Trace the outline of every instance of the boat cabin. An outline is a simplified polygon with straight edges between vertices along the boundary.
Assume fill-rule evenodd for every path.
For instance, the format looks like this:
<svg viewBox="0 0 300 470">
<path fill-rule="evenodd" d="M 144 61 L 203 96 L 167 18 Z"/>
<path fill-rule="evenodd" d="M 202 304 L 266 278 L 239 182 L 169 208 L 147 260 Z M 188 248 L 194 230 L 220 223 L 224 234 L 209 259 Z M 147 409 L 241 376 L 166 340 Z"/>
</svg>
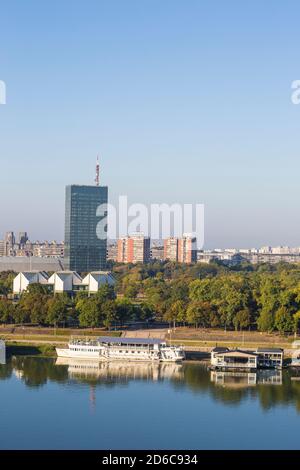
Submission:
<svg viewBox="0 0 300 470">
<path fill-rule="evenodd" d="M 258 348 L 256 352 L 258 356 L 258 367 L 263 368 L 277 368 L 281 369 L 283 366 L 283 361 L 284 353 L 283 349 L 279 348 Z"/>
<path fill-rule="evenodd" d="M 97 339 L 99 344 L 110 348 L 127 349 L 133 350 L 140 349 L 153 350 L 157 351 L 161 348 L 166 346 L 166 342 L 159 339 L 153 338 L 132 338 L 110 337 L 98 337 Z"/>
<path fill-rule="evenodd" d="M 211 353 L 211 366 L 216 369 L 226 370 L 227 369 L 244 369 L 251 370 L 257 368 L 257 362 L 258 356 L 254 353 L 237 349 L 235 350 L 230 350 L 227 348 L 214 348 Z"/>
</svg>

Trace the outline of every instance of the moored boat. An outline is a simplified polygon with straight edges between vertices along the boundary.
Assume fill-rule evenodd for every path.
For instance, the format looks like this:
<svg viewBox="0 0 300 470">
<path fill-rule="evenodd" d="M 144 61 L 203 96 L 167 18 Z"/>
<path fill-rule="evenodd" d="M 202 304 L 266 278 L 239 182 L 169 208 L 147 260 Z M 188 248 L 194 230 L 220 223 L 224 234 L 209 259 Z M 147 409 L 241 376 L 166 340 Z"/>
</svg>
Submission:
<svg viewBox="0 0 300 470">
<path fill-rule="evenodd" d="M 127 338 L 105 337 L 100 337 L 92 340 L 72 339 L 66 348 L 56 348 L 58 357 L 67 357 L 87 359 L 106 360 L 120 360 L 143 361 L 151 361 L 174 362 L 182 361 L 185 357 L 183 348 L 179 346 L 170 346 L 164 341 L 154 338 Z"/>
</svg>

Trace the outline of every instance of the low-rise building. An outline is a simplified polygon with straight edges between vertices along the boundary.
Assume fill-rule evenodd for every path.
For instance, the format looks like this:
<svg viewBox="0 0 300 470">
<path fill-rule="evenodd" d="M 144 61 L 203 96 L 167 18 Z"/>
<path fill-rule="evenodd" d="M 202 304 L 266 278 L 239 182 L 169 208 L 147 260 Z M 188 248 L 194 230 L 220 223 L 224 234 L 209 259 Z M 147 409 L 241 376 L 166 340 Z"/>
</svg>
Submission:
<svg viewBox="0 0 300 470">
<path fill-rule="evenodd" d="M 96 293 L 102 285 L 106 285 L 115 286 L 115 279 L 111 272 L 106 271 L 92 272 L 88 274 L 82 279 L 78 273 L 71 271 L 59 271 L 52 274 L 50 278 L 46 272 L 34 271 L 26 271 L 18 274 L 13 281 L 13 292 L 15 296 L 19 296 L 26 291 L 29 285 L 36 283 L 49 286 L 54 293 L 72 293 L 80 290 L 89 292 L 90 293 Z"/>
<path fill-rule="evenodd" d="M 61 270 L 63 267 L 63 258 L 41 258 L 32 256 L 14 257 L 8 257 L 0 257 L 0 272 L 7 271 L 13 271 L 17 273 L 24 272 L 40 271 L 51 272 L 55 272 Z"/>
<path fill-rule="evenodd" d="M 39 284 L 47 285 L 48 283 L 48 277 L 47 273 L 38 271 L 32 271 L 28 272 L 22 272 L 18 274 L 15 278 L 13 282 L 13 294 L 16 295 L 20 295 L 25 291 L 27 290 L 29 285 L 38 283 Z"/>
<path fill-rule="evenodd" d="M 115 285 L 115 279 L 112 274 L 112 273 L 104 271 L 101 271 L 97 272 L 92 272 L 87 275 L 82 281 L 81 285 L 84 286 L 89 293 L 96 293 L 102 285 L 106 285 L 113 286 Z"/>
<path fill-rule="evenodd" d="M 53 291 L 56 293 L 65 293 L 63 292 L 69 293 L 74 291 L 79 290 L 82 285 L 82 279 L 78 273 L 71 271 L 61 271 L 53 274 L 48 280 L 48 284 L 53 286 Z"/>
</svg>

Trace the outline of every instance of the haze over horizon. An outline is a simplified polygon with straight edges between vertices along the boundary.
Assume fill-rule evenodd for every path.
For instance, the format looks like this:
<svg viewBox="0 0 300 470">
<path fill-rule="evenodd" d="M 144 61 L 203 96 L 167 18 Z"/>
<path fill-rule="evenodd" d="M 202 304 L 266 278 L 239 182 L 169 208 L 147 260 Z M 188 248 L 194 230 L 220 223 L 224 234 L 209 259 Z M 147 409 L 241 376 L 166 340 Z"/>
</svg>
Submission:
<svg viewBox="0 0 300 470">
<path fill-rule="evenodd" d="M 7 105 L 0 105 L 0 194 L 1 200 L 0 239 L 6 230 L 27 231 L 32 239 L 62 240 L 64 236 L 64 206 L 65 186 L 72 183 L 93 184 L 96 156 L 101 155 L 101 183 L 108 185 L 110 202 L 116 203 L 119 195 L 127 195 L 130 203 L 205 203 L 205 247 L 251 247 L 287 245 L 300 247 L 300 221 L 297 216 L 300 196 L 299 173 L 300 168 L 299 149 L 300 107 L 291 103 L 291 82 L 300 78 L 298 51 L 300 5 L 291 0 L 269 4 L 255 0 L 248 4 L 233 0 L 224 1 L 174 0 L 143 2 L 132 0 L 88 1 L 42 2 L 13 0 L 1 6 L 0 53 L 0 77 L 7 85 Z"/>
</svg>

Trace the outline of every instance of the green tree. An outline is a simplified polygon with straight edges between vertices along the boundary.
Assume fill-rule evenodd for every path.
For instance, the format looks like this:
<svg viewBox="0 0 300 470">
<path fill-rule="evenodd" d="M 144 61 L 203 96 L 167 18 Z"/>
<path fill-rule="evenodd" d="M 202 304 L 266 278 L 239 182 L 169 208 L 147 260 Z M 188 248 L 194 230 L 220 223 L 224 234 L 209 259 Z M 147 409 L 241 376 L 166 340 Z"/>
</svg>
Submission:
<svg viewBox="0 0 300 470">
<path fill-rule="evenodd" d="M 188 323 L 195 325 L 196 328 L 201 327 L 206 327 L 210 325 L 210 304 L 207 302 L 200 302 L 195 301 L 190 303 L 187 309 L 187 319 Z"/>
<path fill-rule="evenodd" d="M 15 311 L 14 305 L 9 301 L 5 299 L 1 300 L 0 301 L 0 323 L 13 323 L 14 319 L 14 315 Z"/>
<path fill-rule="evenodd" d="M 237 312 L 233 320 L 235 330 L 247 328 L 250 326 L 251 319 L 250 316 L 250 312 L 248 309 L 244 309 Z"/>
<path fill-rule="evenodd" d="M 265 308 L 260 311 L 260 313 L 257 322 L 258 329 L 263 332 L 272 332 L 274 329 L 274 316 L 273 312 Z"/>
<path fill-rule="evenodd" d="M 67 297 L 62 294 L 58 294 L 49 299 L 47 305 L 47 311 L 46 322 L 51 325 L 56 326 L 63 323 L 65 324 L 68 320 L 69 301 Z"/>
<path fill-rule="evenodd" d="M 80 326 L 85 327 L 91 327 L 93 328 L 101 326 L 101 311 L 98 303 L 96 297 L 90 298 L 84 298 L 79 300 L 76 305 L 76 309 L 79 313 L 79 320 Z"/>
<path fill-rule="evenodd" d="M 104 326 L 109 329 L 117 320 L 118 319 L 117 314 L 117 309 L 116 302 L 113 300 L 108 300 L 102 305 L 101 310 L 102 308 L 103 322 Z"/>
<path fill-rule="evenodd" d="M 33 288 L 22 294 L 19 304 L 20 308 L 24 311 L 25 316 L 29 317 L 31 323 L 41 324 L 45 324 L 46 320 L 47 312 L 47 302 L 50 297 L 48 294 L 43 293 L 43 291 L 31 286 L 29 286 Z"/>
<path fill-rule="evenodd" d="M 134 320 L 135 318 L 135 306 L 129 299 L 123 298 L 116 300 L 117 317 L 121 324 L 125 323 L 127 321 Z"/>
<path fill-rule="evenodd" d="M 136 283 L 131 284 L 127 285 L 124 291 L 124 295 L 128 298 L 132 299 L 136 299 L 137 296 L 139 292 L 139 285 Z"/>
<path fill-rule="evenodd" d="M 164 319 L 169 322 L 173 322 L 174 328 L 176 327 L 176 322 L 180 322 L 185 320 L 186 312 L 186 308 L 184 302 L 181 300 L 175 300 L 177 301 L 173 302 L 167 310 L 164 316 Z"/>
<path fill-rule="evenodd" d="M 295 326 L 294 322 L 293 317 L 286 307 L 280 307 L 277 311 L 275 315 L 275 326 L 278 330 L 282 334 L 294 331 L 294 326 Z"/>
</svg>

